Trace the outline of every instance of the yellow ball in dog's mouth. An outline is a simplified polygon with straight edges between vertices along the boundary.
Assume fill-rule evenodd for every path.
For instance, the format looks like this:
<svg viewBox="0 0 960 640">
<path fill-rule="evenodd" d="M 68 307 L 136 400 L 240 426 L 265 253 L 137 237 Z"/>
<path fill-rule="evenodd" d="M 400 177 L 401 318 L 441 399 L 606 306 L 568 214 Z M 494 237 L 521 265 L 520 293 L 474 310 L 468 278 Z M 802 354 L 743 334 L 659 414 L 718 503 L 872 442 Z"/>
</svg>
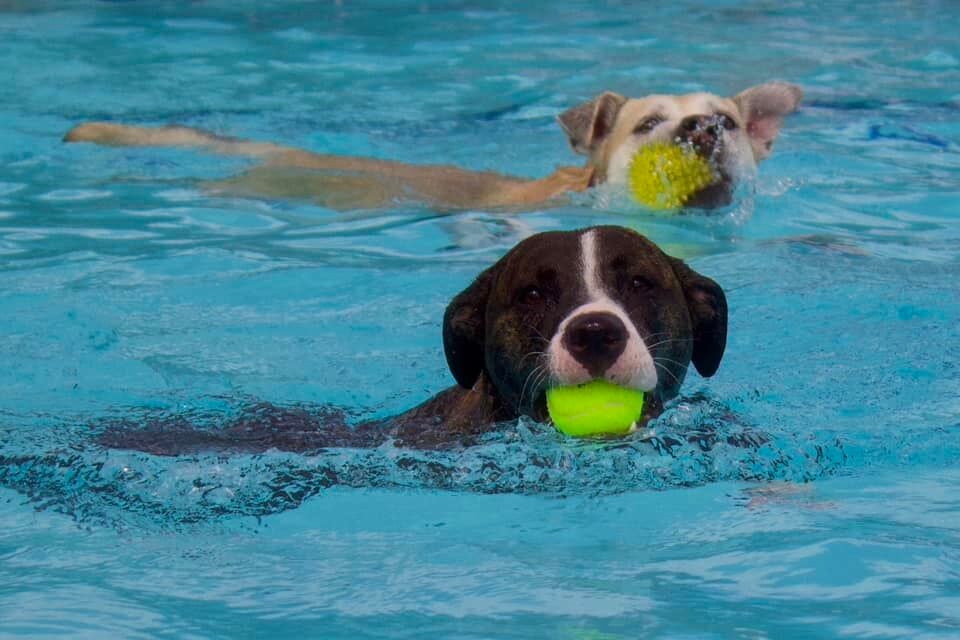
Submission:
<svg viewBox="0 0 960 640">
<path fill-rule="evenodd" d="M 618 386 L 603 380 L 596 380 L 582 385 L 559 387 L 549 389 L 546 395 L 549 415 L 557 429 L 568 435 L 578 437 L 624 435 L 631 432 L 635 427 L 642 414 L 645 396 L 644 392 Z"/>
<path fill-rule="evenodd" d="M 694 194 L 713 183 L 717 177 L 709 161 L 692 150 L 671 143 L 652 143 L 641 148 L 634 156 L 628 170 L 628 185 L 631 193 L 636 200 L 647 207 L 659 210 L 674 209 L 683 206 Z"/>
</svg>

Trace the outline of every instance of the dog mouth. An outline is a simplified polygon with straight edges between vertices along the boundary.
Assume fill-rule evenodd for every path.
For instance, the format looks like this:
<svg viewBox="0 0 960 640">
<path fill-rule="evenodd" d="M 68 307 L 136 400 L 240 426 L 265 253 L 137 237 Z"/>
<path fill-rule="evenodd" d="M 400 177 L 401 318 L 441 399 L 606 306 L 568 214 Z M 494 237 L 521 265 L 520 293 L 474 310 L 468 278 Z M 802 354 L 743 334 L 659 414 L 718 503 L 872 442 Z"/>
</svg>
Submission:
<svg viewBox="0 0 960 640">
<path fill-rule="evenodd" d="M 537 422 L 545 423 L 550 420 L 549 412 L 547 404 L 547 388 L 542 388 L 537 394 L 533 402 L 532 409 L 532 416 Z"/>
<path fill-rule="evenodd" d="M 684 205 L 689 208 L 710 209 L 725 207 L 732 203 L 736 183 L 736 179 L 726 167 L 726 147 L 721 136 L 713 144 L 707 145 L 698 144 L 690 141 L 677 140 L 678 144 L 686 150 L 699 156 L 708 163 L 714 175 L 714 180 L 688 197 Z"/>
<path fill-rule="evenodd" d="M 553 423 L 548 406 L 547 394 L 550 389 L 562 386 L 579 386 L 599 381 L 607 381 L 602 375 L 587 382 L 571 385 L 547 384 L 537 391 L 529 406 L 529 417 L 540 423 L 546 424 Z M 628 386 L 622 388 L 640 392 L 644 395 L 644 408 L 642 416 L 637 420 L 637 425 L 644 424 L 649 420 L 658 416 L 662 411 L 662 399 L 657 389 L 642 389 Z"/>
<path fill-rule="evenodd" d="M 723 171 L 717 170 L 717 179 L 713 182 L 700 190 L 692 194 L 686 201 L 685 206 L 690 208 L 709 209 L 714 209 L 724 207 L 730 205 L 733 201 L 734 188 L 735 186 L 733 178 Z"/>
</svg>

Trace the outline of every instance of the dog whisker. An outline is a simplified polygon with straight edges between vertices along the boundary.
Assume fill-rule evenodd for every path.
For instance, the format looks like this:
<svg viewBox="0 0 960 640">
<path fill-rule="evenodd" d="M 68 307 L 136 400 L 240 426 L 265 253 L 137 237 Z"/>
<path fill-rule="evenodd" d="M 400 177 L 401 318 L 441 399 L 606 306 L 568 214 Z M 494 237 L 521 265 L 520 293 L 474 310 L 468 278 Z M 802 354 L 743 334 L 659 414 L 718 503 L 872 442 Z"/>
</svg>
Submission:
<svg viewBox="0 0 960 640">
<path fill-rule="evenodd" d="M 659 336 L 670 336 L 672 332 L 668 331 L 661 331 L 663 332 L 658 332 L 652 333 L 647 336 L 649 338 L 655 338 Z"/>
<path fill-rule="evenodd" d="M 672 371 L 665 365 L 655 360 L 654 365 L 658 368 L 669 374 L 673 379 L 678 386 L 681 382 L 677 375 Z"/>
<path fill-rule="evenodd" d="M 691 342 L 693 338 L 672 338 L 670 339 L 663 340 L 650 344 L 645 344 L 648 350 L 652 349 L 665 344 L 678 343 L 682 343 Z"/>
<path fill-rule="evenodd" d="M 532 331 L 536 339 L 542 341 L 544 345 L 550 345 L 551 340 L 545 337 L 540 331 L 537 327 L 529 323 L 525 323 L 524 326 Z"/>
<path fill-rule="evenodd" d="M 522 365 L 526 359 L 532 356 L 541 356 L 546 357 L 547 353 L 543 351 L 532 351 L 523 356 L 520 360 L 518 364 Z"/>
<path fill-rule="evenodd" d="M 528 386 L 533 379 L 534 381 L 533 385 L 530 385 L 531 393 L 532 398 L 534 395 L 537 384 L 536 380 L 541 374 L 546 372 L 546 363 L 541 363 L 534 367 L 527 376 L 521 388 L 516 409 L 519 414 L 523 405 L 523 400 Z"/>
<path fill-rule="evenodd" d="M 543 388 L 543 384 L 545 380 L 549 377 L 549 372 L 546 368 L 542 368 L 539 374 L 536 378 L 534 382 L 531 386 L 530 393 L 531 397 L 536 396 Z"/>
<path fill-rule="evenodd" d="M 678 367 L 683 368 L 686 366 L 681 362 L 665 357 L 661 356 L 656 356 L 658 357 L 653 358 L 654 362 L 666 362 L 677 366 Z"/>
</svg>

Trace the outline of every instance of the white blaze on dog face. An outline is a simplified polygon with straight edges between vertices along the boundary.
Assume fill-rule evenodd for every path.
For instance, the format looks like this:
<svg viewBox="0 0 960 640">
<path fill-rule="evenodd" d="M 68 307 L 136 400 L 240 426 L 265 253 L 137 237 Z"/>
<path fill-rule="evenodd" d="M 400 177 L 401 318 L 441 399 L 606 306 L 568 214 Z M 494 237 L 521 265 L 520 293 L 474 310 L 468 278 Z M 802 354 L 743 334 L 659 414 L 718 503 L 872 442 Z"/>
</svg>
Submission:
<svg viewBox="0 0 960 640">
<path fill-rule="evenodd" d="M 461 387 L 474 390 L 477 381 L 486 380 L 496 389 L 500 403 L 521 414 L 542 418 L 546 416 L 545 390 L 554 385 L 573 385 L 597 379 L 652 393 L 661 401 L 677 396 L 691 361 L 704 377 L 715 374 L 726 343 L 726 302 L 722 289 L 713 281 L 696 273 L 682 262 L 667 255 L 645 237 L 624 227 L 608 226 L 576 231 L 554 231 L 537 234 L 521 242 L 450 302 L 443 320 L 444 351 L 451 371 Z"/>
<path fill-rule="evenodd" d="M 563 319 L 552 338 L 547 351 L 548 368 L 553 380 L 561 386 L 583 384 L 599 377 L 620 386 L 646 391 L 656 388 L 658 380 L 653 358 L 633 321 L 622 305 L 610 296 L 602 280 L 600 265 L 600 256 L 596 229 L 584 233 L 580 239 L 580 277 L 587 297 L 584 303 L 574 309 Z M 571 351 L 569 344 L 569 333 L 578 322 L 612 317 L 617 332 L 624 330 L 622 349 L 613 361 L 601 371 L 591 370 Z M 616 320 L 623 324 L 616 326 Z"/>
</svg>

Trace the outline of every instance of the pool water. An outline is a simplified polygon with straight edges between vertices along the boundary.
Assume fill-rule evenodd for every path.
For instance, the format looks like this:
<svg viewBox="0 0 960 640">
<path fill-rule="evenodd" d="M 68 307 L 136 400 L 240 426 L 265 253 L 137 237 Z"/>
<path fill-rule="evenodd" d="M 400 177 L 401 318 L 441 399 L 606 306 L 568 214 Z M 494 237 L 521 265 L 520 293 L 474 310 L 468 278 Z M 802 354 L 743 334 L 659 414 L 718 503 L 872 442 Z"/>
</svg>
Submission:
<svg viewBox="0 0 960 640">
<path fill-rule="evenodd" d="M 960 16 L 951 2 L 750 3 L 344 2 L 316 4 L 211 1 L 202 3 L 69 2 L 0 4 L 0 438 L 0 636 L 75 637 L 569 638 L 960 638 L 960 223 Z M 101 448 L 93 439 L 98 423 L 161 416 L 223 421 L 256 403 L 346 406 L 357 419 L 399 413 L 452 383 L 440 349 L 439 323 L 447 301 L 518 240 L 535 231 L 617 223 L 638 229 L 725 286 L 730 306 L 730 340 L 718 375 L 706 381 L 691 371 L 681 397 L 656 426 L 662 434 L 703 434 L 688 445 L 663 448 L 634 438 L 605 444 L 566 441 L 542 425 L 521 421 L 462 451 L 419 452 L 394 448 L 167 458 Z M 100 148 L 59 142 L 71 125 L 96 118 L 152 125 L 174 122 L 318 150 L 539 176 L 576 161 L 553 118 L 606 88 L 630 95 L 701 90 L 730 94 L 775 77 L 798 83 L 807 92 L 803 109 L 788 121 L 750 196 L 718 215 L 654 216 L 597 200 L 517 215 L 473 210 L 452 215 L 406 204 L 391 211 L 333 212 L 307 202 L 210 196 L 196 180 L 234 176 L 247 162 L 173 150 Z M 756 447 L 726 443 L 762 433 Z"/>
</svg>

